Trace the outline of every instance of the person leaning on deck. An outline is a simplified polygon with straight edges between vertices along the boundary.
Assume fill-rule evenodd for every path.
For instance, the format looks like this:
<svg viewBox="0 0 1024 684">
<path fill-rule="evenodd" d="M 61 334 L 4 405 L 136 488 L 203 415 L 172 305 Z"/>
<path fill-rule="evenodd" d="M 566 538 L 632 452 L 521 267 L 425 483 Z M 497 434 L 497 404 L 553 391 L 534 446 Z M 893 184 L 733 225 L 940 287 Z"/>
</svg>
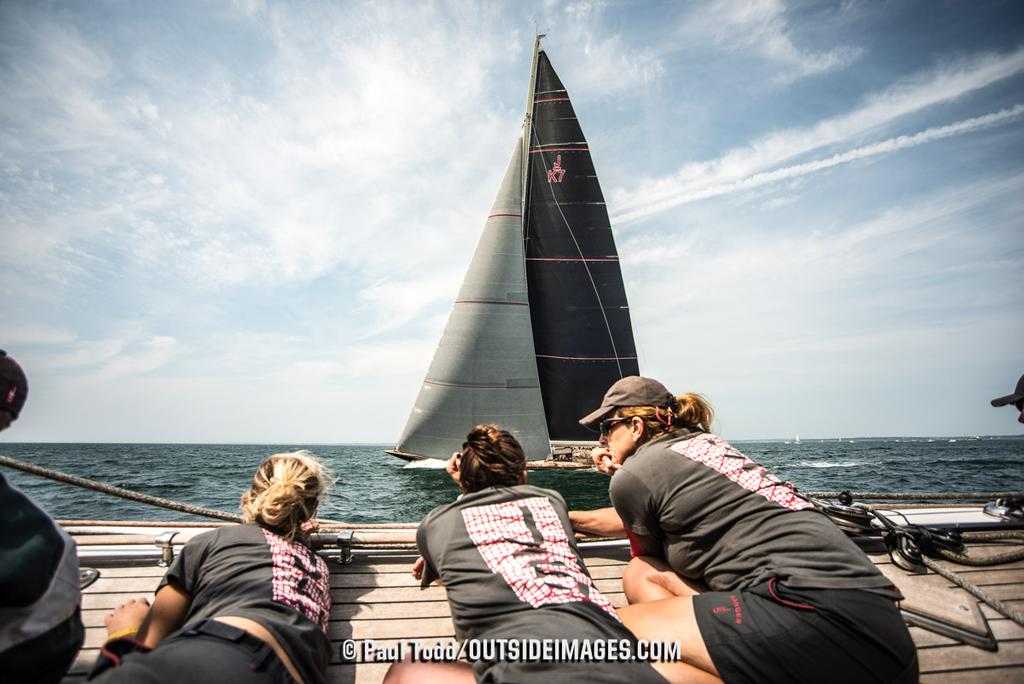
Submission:
<svg viewBox="0 0 1024 684">
<path fill-rule="evenodd" d="M 85 633 L 80 614 L 79 568 L 75 543 L 46 513 L 27 496 L 14 487 L 0 473 L 0 510 L 3 522 L 0 526 L 0 681 L 45 684 L 59 682 L 70 667 L 83 642 Z M 0 349 L 0 431 L 6 429 L 18 418 L 27 398 L 28 385 L 24 370 L 4 351 Z"/>
<path fill-rule="evenodd" d="M 124 603 L 107 618 L 108 638 L 89 680 L 99 682 L 160 682 L 194 684 L 227 684 L 237 682 L 324 682 L 331 644 L 326 635 L 330 606 L 329 572 L 325 563 L 307 544 L 306 538 L 329 479 L 322 465 L 307 450 L 271 456 L 258 469 L 249 490 L 241 497 L 244 525 L 228 525 L 196 536 L 186 544 L 162 579 L 151 609 L 143 598 Z"/>
<path fill-rule="evenodd" d="M 479 425 L 471 430 L 461 452 L 453 455 L 447 468 L 464 494 L 456 501 L 433 509 L 420 524 L 415 538 L 421 555 L 412 572 L 424 588 L 439 578 L 446 589 L 457 638 L 495 643 L 499 640 L 585 640 L 635 644 L 635 639 L 623 626 L 610 602 L 595 588 L 577 548 L 564 501 L 557 492 L 526 485 L 525 454 L 513 435 L 493 425 Z M 385 683 L 473 682 L 531 681 L 556 682 L 665 682 L 646 662 L 596 662 L 478 661 L 471 667 L 467 662 L 425 663 L 406 661 L 393 664 L 385 677 Z"/>
<path fill-rule="evenodd" d="M 852 542 L 789 483 L 783 482 L 710 431 L 713 409 L 697 394 L 674 396 L 656 380 L 632 376 L 612 384 L 599 408 L 579 422 L 600 429 L 600 445 L 592 454 L 597 469 L 612 476 L 609 491 L 614 508 L 569 513 L 577 531 L 629 537 L 634 556 L 622 578 L 628 605 L 618 613 L 637 638 L 679 640 L 684 662 L 654 664 L 671 682 L 706 682 L 720 678 L 728 683 L 867 682 L 917 682 L 916 650 L 894 602 L 903 597 Z"/>
</svg>

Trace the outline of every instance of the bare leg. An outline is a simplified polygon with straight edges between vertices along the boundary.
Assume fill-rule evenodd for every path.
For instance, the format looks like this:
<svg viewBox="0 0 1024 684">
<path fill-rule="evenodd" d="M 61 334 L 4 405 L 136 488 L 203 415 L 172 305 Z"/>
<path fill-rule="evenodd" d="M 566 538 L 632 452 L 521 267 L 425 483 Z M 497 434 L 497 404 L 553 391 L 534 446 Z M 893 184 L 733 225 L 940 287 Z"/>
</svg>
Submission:
<svg viewBox="0 0 1024 684">
<path fill-rule="evenodd" d="M 147 599 L 143 598 L 132 599 L 113 610 L 105 619 L 108 640 L 113 635 L 129 630 L 138 630 L 149 612 L 150 606 Z"/>
<path fill-rule="evenodd" d="M 680 647 L 681 662 L 651 662 L 652 666 L 663 676 L 674 684 L 708 684 L 721 682 L 697 625 L 692 595 L 679 596 L 623 607 L 617 611 L 624 624 L 638 639 L 650 641 L 677 642 Z"/>
<path fill-rule="evenodd" d="M 473 684 L 475 680 L 471 666 L 465 662 L 440 662 L 430 663 L 405 660 L 391 665 L 383 680 L 383 684 Z"/>
<path fill-rule="evenodd" d="M 677 596 L 692 596 L 700 592 L 703 588 L 689 582 L 674 572 L 663 559 L 650 556 L 637 556 L 631 560 L 623 574 L 623 590 L 629 604 L 647 603 Z"/>
</svg>

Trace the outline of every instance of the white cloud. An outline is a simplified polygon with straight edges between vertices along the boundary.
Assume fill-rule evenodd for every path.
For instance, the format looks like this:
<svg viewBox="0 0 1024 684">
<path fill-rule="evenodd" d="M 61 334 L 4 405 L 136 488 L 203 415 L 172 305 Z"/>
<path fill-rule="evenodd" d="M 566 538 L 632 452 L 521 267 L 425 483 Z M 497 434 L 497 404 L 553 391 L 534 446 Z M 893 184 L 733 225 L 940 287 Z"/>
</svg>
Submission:
<svg viewBox="0 0 1024 684">
<path fill-rule="evenodd" d="M 497 16 L 484 10 L 396 5 L 320 8 L 321 21 L 245 2 L 239 9 L 272 43 L 253 73 L 231 73 L 215 54 L 197 54 L 191 63 L 161 58 L 161 50 L 176 50 L 172 43 L 155 45 L 139 65 L 110 59 L 103 46 L 54 14 L 29 12 L 19 38 L 26 48 L 10 61 L 12 99 L 5 108 L 5 123 L 29 135 L 0 141 L 8 172 L 18 177 L 0 196 L 5 215 L 0 230 L 22 236 L 5 256 L 22 268 L 71 273 L 78 255 L 108 249 L 129 255 L 137 264 L 166 264 L 182 279 L 213 289 L 234 284 L 308 282 L 344 263 L 365 271 L 423 265 L 444 250 L 436 236 L 453 233 L 449 220 L 473 222 L 454 230 L 475 232 L 492 188 L 481 188 L 477 180 L 499 175 L 519 117 L 490 98 L 492 73 L 516 62 L 516 52 L 478 36 L 497 30 Z M 389 34 L 361 30 L 365 22 L 390 26 Z M 436 28 L 450 21 L 461 24 L 454 37 Z M 296 31 L 310 32 L 309 40 L 295 41 Z M 33 226 L 31 238 L 21 226 Z"/>
<path fill-rule="evenodd" d="M 594 0 L 582 0 L 568 3 L 546 3 L 544 25 L 552 27 L 551 35 L 543 43 L 552 45 L 556 59 L 561 45 L 571 45 L 580 58 L 574 62 L 568 62 L 558 67 L 560 76 L 572 91 L 574 100 L 581 101 L 591 98 L 613 97 L 658 80 L 664 74 L 664 65 L 658 52 L 645 45 L 628 44 L 620 34 L 607 31 L 602 21 L 607 3 Z"/>
<path fill-rule="evenodd" d="M 128 341 L 121 339 L 108 339 L 95 341 L 81 341 L 74 344 L 74 350 L 52 356 L 46 364 L 49 369 L 59 370 L 84 367 L 102 364 L 116 357 L 125 347 Z"/>
<path fill-rule="evenodd" d="M 1024 103 L 1010 108 L 943 126 L 930 128 L 913 135 L 899 136 L 837 154 L 827 158 L 781 168 L 769 172 L 759 173 L 731 182 L 691 189 L 670 198 L 648 204 L 634 211 L 614 215 L 613 221 L 620 224 L 626 223 L 659 213 L 667 209 L 700 200 L 731 193 L 744 191 L 780 181 L 795 178 L 855 161 L 912 147 L 937 140 L 971 132 L 1017 119 L 1024 115 Z"/>
<path fill-rule="evenodd" d="M 75 335 L 64 327 L 53 326 L 44 324 L 24 324 L 6 325 L 0 334 L 0 348 L 5 348 L 9 350 L 17 346 L 42 345 L 57 345 L 70 342 L 75 339 Z"/>
<path fill-rule="evenodd" d="M 720 49 L 735 52 L 757 53 L 782 68 L 775 77 L 784 81 L 821 73 L 846 66 L 861 54 L 859 49 L 852 47 L 838 47 L 826 52 L 814 52 L 801 50 L 793 43 L 785 13 L 785 5 L 779 0 L 718 0 L 709 4 L 702 4 L 686 18 L 681 31 L 683 40 L 704 42 L 708 40 Z"/>
<path fill-rule="evenodd" d="M 153 336 L 144 342 L 140 350 L 131 354 L 119 354 L 102 369 L 100 376 L 107 380 L 111 380 L 126 376 L 142 375 L 159 369 L 170 361 L 177 345 L 176 339 L 168 336 Z"/>
<path fill-rule="evenodd" d="M 730 150 L 717 159 L 687 164 L 670 176 L 644 179 L 632 189 L 616 189 L 610 194 L 616 222 L 630 221 L 694 200 L 770 182 L 776 172 L 781 179 L 797 169 L 814 170 L 813 165 L 828 161 L 809 162 L 813 166 L 795 165 L 788 170 L 770 170 L 786 161 L 824 147 L 854 141 L 907 115 L 939 103 L 953 100 L 1024 70 L 1024 48 L 1005 55 L 984 55 L 905 80 L 882 93 L 867 98 L 865 104 L 850 113 L 824 120 L 809 128 L 780 131 L 755 141 L 747 146 Z M 1014 109 L 1010 115 L 1000 112 L 989 115 L 999 121 L 1018 116 Z M 884 148 L 870 145 L 858 148 L 862 152 L 880 153 Z M 879 144 L 906 144 L 912 142 L 901 136 Z M 978 117 L 977 125 L 990 125 L 985 117 Z M 971 124 L 963 129 L 952 129 L 948 134 L 970 130 Z M 915 145 L 933 138 L 927 136 L 916 140 Z M 841 153 L 829 158 L 835 160 L 843 157 Z"/>
<path fill-rule="evenodd" d="M 363 335 L 369 337 L 400 328 L 419 316 L 426 310 L 445 301 L 452 303 L 463 274 L 459 269 L 447 269 L 443 271 L 433 271 L 419 275 L 415 279 L 381 281 L 363 289 L 358 295 L 361 310 L 367 313 L 373 322 Z"/>
</svg>

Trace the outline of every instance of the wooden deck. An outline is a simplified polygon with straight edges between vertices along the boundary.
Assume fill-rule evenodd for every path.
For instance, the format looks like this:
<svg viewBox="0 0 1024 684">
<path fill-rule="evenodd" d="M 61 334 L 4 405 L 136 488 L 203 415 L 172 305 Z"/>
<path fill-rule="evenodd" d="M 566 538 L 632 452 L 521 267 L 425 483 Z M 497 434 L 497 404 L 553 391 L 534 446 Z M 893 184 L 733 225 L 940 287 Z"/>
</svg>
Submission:
<svg viewBox="0 0 1024 684">
<path fill-rule="evenodd" d="M 443 587 L 434 587 L 421 591 L 408 572 L 415 558 L 411 552 L 357 552 L 351 564 L 345 566 L 331 559 L 333 604 L 329 633 L 334 649 L 327 679 L 332 682 L 380 682 L 389 663 L 343 663 L 338 652 L 344 639 L 371 640 L 380 648 L 416 638 L 426 644 L 453 639 L 453 628 Z M 1024 629 L 985 605 L 980 605 L 971 596 L 934 573 L 910 578 L 884 555 L 871 556 L 880 568 L 895 579 L 909 600 L 927 613 L 960 612 L 970 622 L 969 612 L 978 613 L 976 620 L 998 640 L 998 651 L 983 650 L 918 627 L 911 627 L 911 634 L 917 644 L 923 683 L 975 683 L 1024 681 Z M 104 639 L 103 617 L 114 607 L 133 597 L 152 594 L 164 570 L 151 563 L 134 567 L 100 567 L 100 577 L 83 595 L 83 620 L 87 628 L 85 644 L 65 682 L 82 682 Z M 1024 607 L 1024 561 L 993 567 L 974 568 L 945 564 L 986 590 L 991 595 L 1019 608 Z M 629 555 L 625 546 L 584 546 L 584 557 L 596 585 L 617 607 L 624 604 L 621 577 Z M 1000 548 L 992 543 L 986 547 L 972 547 L 972 553 L 983 553 Z M 136 544 L 146 537 L 136 535 Z"/>
</svg>

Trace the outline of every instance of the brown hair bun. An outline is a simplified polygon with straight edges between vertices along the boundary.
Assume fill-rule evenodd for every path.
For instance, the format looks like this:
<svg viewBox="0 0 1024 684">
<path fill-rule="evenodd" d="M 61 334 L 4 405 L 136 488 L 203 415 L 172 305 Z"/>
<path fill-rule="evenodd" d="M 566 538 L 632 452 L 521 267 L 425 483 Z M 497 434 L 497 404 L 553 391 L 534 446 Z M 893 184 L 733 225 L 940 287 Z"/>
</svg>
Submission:
<svg viewBox="0 0 1024 684">
<path fill-rule="evenodd" d="M 511 433 L 494 425 L 481 424 L 474 427 L 468 434 L 460 456 L 459 475 L 460 488 L 467 494 L 493 486 L 513 486 L 519 484 L 525 471 L 526 458 L 521 445 Z"/>
</svg>

